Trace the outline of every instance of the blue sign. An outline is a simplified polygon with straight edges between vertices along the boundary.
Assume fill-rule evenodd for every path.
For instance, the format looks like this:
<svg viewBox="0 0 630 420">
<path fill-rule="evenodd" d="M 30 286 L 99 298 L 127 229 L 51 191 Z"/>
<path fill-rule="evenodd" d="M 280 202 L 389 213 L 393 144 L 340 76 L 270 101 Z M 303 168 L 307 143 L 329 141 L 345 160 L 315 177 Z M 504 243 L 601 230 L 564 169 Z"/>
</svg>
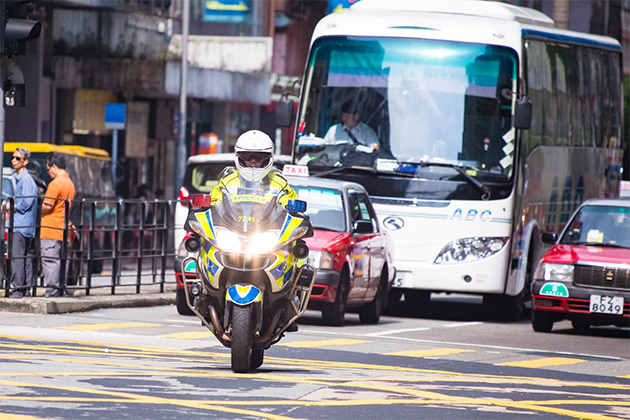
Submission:
<svg viewBox="0 0 630 420">
<path fill-rule="evenodd" d="M 247 0 L 204 0 L 203 22 L 210 22 L 233 23 L 242 23 L 251 9 L 251 2 Z"/>
<path fill-rule="evenodd" d="M 121 130 L 125 129 L 126 117 L 126 104 L 111 104 L 105 104 L 105 113 L 104 120 L 106 129 Z"/>
<path fill-rule="evenodd" d="M 328 6 L 327 13 L 329 14 L 334 12 L 347 11 L 348 11 L 348 8 L 354 4 L 359 2 L 361 0 L 328 0 Z"/>
</svg>

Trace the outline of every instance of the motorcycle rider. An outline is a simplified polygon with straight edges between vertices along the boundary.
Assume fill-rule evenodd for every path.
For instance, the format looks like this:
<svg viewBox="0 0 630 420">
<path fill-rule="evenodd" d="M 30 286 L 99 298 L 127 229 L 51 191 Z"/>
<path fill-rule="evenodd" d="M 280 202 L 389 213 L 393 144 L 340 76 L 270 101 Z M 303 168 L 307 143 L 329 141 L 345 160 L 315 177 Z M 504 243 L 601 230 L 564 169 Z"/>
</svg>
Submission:
<svg viewBox="0 0 630 420">
<path fill-rule="evenodd" d="M 262 131 L 256 130 L 251 130 L 242 134 L 237 140 L 235 147 L 235 165 L 237 170 L 225 170 L 217 185 L 213 187 L 211 194 L 211 204 L 215 205 L 222 200 L 222 187 L 230 191 L 240 187 L 249 188 L 256 188 L 261 186 L 266 190 L 270 190 L 277 193 L 279 203 L 285 207 L 290 199 L 298 199 L 298 195 L 289 185 L 286 179 L 276 170 L 272 170 L 274 159 L 274 144 L 270 137 Z"/>
<path fill-rule="evenodd" d="M 215 205 L 222 200 L 222 187 L 232 192 L 240 187 L 251 188 L 262 187 L 266 190 L 275 190 L 278 197 L 278 203 L 285 207 L 290 199 L 298 199 L 298 195 L 289 185 L 287 180 L 276 170 L 272 170 L 274 158 L 274 144 L 270 137 L 262 131 L 256 130 L 251 130 L 242 134 L 237 140 L 235 147 L 235 165 L 237 169 L 227 168 L 223 172 L 218 184 L 214 186 L 211 195 L 211 205 Z M 298 325 L 294 322 L 287 328 L 287 332 L 298 332 Z"/>
</svg>

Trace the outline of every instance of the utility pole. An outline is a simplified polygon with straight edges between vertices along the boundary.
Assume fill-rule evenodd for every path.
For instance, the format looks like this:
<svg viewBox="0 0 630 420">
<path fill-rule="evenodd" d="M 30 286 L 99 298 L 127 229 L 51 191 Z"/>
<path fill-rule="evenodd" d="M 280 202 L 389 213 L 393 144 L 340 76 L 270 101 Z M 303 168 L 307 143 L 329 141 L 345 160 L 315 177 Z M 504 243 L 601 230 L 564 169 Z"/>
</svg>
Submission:
<svg viewBox="0 0 630 420">
<path fill-rule="evenodd" d="M 175 194 L 177 198 L 177 192 L 183 184 L 186 165 L 186 115 L 187 93 L 187 69 L 188 63 L 187 56 L 188 49 L 187 49 L 189 29 L 190 7 L 190 0 L 183 0 L 182 33 L 181 72 L 180 79 L 179 125 L 178 138 L 176 157 Z"/>
<path fill-rule="evenodd" d="M 6 89 L 5 84 L 7 77 L 7 65 L 8 67 L 7 55 L 25 55 L 25 41 L 39 37 L 41 30 L 41 23 L 39 22 L 26 19 L 29 12 L 29 7 L 30 1 L 22 0 L 0 0 L 0 113 L 0 189 L 2 184 L 2 178 L 4 158 L 5 128 L 5 106 L 7 103 L 5 98 L 6 90 L 10 92 L 12 88 Z M 23 102 L 16 106 L 24 106 Z"/>
</svg>

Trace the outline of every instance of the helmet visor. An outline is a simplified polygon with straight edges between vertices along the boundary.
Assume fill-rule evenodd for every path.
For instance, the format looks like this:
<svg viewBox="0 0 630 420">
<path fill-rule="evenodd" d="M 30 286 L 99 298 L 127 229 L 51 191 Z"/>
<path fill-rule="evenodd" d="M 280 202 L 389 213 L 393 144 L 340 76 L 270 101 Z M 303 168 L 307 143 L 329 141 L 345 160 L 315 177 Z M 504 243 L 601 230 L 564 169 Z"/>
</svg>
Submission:
<svg viewBox="0 0 630 420">
<path fill-rule="evenodd" d="M 244 167 L 263 168 L 267 166 L 272 156 L 270 153 L 262 152 L 239 152 L 237 155 L 240 165 Z"/>
</svg>

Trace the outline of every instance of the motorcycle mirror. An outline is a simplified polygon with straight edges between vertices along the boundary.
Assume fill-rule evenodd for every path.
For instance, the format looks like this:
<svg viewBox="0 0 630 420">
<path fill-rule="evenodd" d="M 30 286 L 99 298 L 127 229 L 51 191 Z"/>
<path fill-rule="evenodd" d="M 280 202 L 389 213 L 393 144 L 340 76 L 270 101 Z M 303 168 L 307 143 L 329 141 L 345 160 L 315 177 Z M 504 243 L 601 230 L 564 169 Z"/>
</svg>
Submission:
<svg viewBox="0 0 630 420">
<path fill-rule="evenodd" d="M 288 200 L 288 205 L 287 203 L 286 209 L 290 212 L 299 212 L 301 213 L 306 211 L 307 209 L 307 205 L 306 201 L 294 199 L 290 199 L 292 200 Z"/>
<path fill-rule="evenodd" d="M 205 208 L 210 207 L 211 203 L 211 199 L 210 195 L 206 194 L 198 194 L 192 196 L 192 207 L 195 208 Z"/>
</svg>

